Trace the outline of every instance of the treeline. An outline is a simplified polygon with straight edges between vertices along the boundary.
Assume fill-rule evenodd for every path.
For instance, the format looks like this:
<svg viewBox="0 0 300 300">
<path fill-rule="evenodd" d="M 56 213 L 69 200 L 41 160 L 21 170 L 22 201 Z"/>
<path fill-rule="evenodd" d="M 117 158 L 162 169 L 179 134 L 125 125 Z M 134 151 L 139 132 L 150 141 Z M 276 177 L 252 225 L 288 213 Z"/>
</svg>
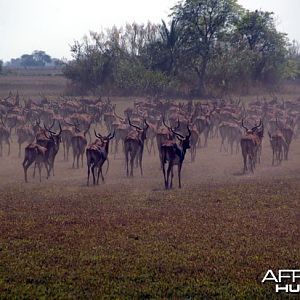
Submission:
<svg viewBox="0 0 300 300">
<path fill-rule="evenodd" d="M 187 0 L 170 9 L 170 23 L 154 24 L 150 23 L 146 25 L 133 23 L 121 28 L 114 27 L 101 33 L 92 32 L 81 41 L 76 41 L 71 47 L 73 59 L 64 67 L 64 75 L 71 80 L 74 91 L 81 93 L 134 95 L 194 96 L 224 93 L 236 90 L 245 90 L 254 85 L 274 86 L 279 83 L 282 79 L 299 77 L 299 55 L 297 43 L 290 44 L 285 33 L 278 32 L 275 23 L 273 13 L 261 11 L 252 11 L 246 10 L 238 4 L 236 0 Z"/>
<path fill-rule="evenodd" d="M 21 57 L 17 58 L 13 58 L 8 62 L 4 65 L 7 67 L 14 68 L 32 68 L 37 67 L 41 68 L 48 67 L 61 67 L 64 63 L 60 60 L 56 58 L 53 58 L 44 51 L 40 50 L 36 50 L 29 54 L 23 54 Z"/>
</svg>

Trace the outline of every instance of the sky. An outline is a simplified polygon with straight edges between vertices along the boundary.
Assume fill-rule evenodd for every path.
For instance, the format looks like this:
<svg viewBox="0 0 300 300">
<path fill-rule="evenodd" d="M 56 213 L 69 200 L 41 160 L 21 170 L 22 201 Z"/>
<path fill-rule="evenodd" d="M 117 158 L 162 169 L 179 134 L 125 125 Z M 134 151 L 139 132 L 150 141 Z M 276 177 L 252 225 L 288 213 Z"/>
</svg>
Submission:
<svg viewBox="0 0 300 300">
<path fill-rule="evenodd" d="M 134 21 L 138 23 L 145 23 L 149 21 L 157 23 L 162 19 L 167 20 L 171 9 L 178 1 L 176 0 L 0 0 L 0 59 L 6 61 L 19 57 L 23 54 L 29 54 L 36 50 L 43 50 L 52 57 L 59 58 L 71 58 L 70 47 L 75 40 L 81 40 L 84 35 L 88 34 L 90 30 L 98 32 L 114 25 L 120 26 Z M 288 33 L 289 38 L 300 41 L 300 23 L 298 14 L 300 10 L 300 0 L 237 0 L 245 8 L 253 10 L 258 9 L 275 12 L 276 22 L 280 31 Z"/>
</svg>

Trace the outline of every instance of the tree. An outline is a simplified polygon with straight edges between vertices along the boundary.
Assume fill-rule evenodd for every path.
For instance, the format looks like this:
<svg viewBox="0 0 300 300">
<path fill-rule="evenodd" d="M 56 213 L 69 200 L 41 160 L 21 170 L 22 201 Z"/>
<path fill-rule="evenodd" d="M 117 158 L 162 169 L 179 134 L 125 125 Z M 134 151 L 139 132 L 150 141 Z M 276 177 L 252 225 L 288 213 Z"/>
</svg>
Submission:
<svg viewBox="0 0 300 300">
<path fill-rule="evenodd" d="M 47 54 L 43 51 L 39 50 L 36 50 L 32 52 L 33 59 L 36 63 L 36 64 L 40 66 L 44 66 L 52 62 L 51 56 Z"/>
<path fill-rule="evenodd" d="M 33 67 L 37 66 L 36 62 L 33 57 L 33 55 L 25 54 L 21 56 L 21 64 L 20 62 L 21 66 L 22 66 L 26 68 L 27 67 Z"/>
<path fill-rule="evenodd" d="M 3 62 L 4 61 L 0 60 L 0 75 L 2 73 L 3 69 Z"/>
<path fill-rule="evenodd" d="M 133 23 L 132 25 L 126 25 L 125 29 L 114 27 L 104 32 L 99 33 L 91 32 L 89 37 L 85 37 L 82 42 L 76 41 L 71 48 L 73 60 L 65 66 L 64 71 L 65 76 L 70 79 L 82 92 L 92 91 L 93 93 L 105 91 L 108 92 L 113 87 L 115 91 L 121 89 L 123 92 L 137 94 L 147 91 L 155 93 L 162 91 L 166 83 L 166 77 L 161 74 L 159 69 L 155 68 L 149 53 L 149 45 L 154 45 L 159 36 L 159 26 L 148 23 L 146 26 Z"/>
<path fill-rule="evenodd" d="M 113 64 L 115 63 L 112 51 L 110 51 L 111 45 L 104 43 L 100 40 L 100 36 L 94 33 L 91 33 L 91 40 L 87 37 L 85 37 L 82 43 L 76 41 L 71 47 L 73 60 L 64 66 L 63 72 L 67 78 L 69 78 L 82 92 L 89 91 L 95 92 L 102 85 L 109 81 L 113 81 L 112 75 L 114 70 Z"/>
<path fill-rule="evenodd" d="M 52 63 L 52 59 L 50 55 L 46 54 L 44 51 L 38 50 L 36 50 L 31 53 L 33 54 L 25 54 L 21 56 L 20 61 L 20 65 L 26 68 L 27 67 L 43 67 L 47 64 L 48 64 Z M 11 60 L 11 63 L 13 63 L 13 60 Z"/>
<path fill-rule="evenodd" d="M 176 74 L 177 70 L 176 69 L 177 58 L 179 50 L 180 45 L 179 34 L 179 28 L 177 25 L 177 19 L 173 18 L 170 23 L 170 28 L 168 28 L 164 20 L 162 20 L 162 24 L 160 28 L 160 32 L 162 40 L 162 44 L 165 50 L 167 51 L 168 55 L 168 66 L 167 73 L 170 74 L 173 72 L 173 74 Z"/>
<path fill-rule="evenodd" d="M 205 84 L 206 84 L 207 67 L 215 54 L 215 47 L 218 40 L 232 28 L 234 20 L 238 13 L 238 6 L 235 0 L 187 0 L 182 4 L 177 5 L 173 9 L 173 14 L 179 25 L 183 48 L 181 49 L 185 62 L 182 62 L 183 65 L 187 65 L 196 72 L 198 79 L 198 90 L 200 94 L 204 94 L 206 90 Z"/>
<path fill-rule="evenodd" d="M 127 24 L 124 28 L 115 26 L 99 33 L 91 32 L 89 37 L 85 37 L 82 42 L 75 42 L 71 48 L 73 60 L 65 65 L 64 74 L 78 87 L 83 91 L 97 93 L 109 92 L 137 95 L 147 94 L 164 95 L 184 94 L 191 96 L 197 96 L 211 93 L 216 90 L 223 92 L 250 86 L 257 83 L 276 83 L 283 78 L 294 78 L 298 77 L 299 56 L 296 47 L 288 49 L 286 36 L 276 30 L 272 13 L 259 11 L 247 11 L 237 4 L 237 0 L 186 0 L 172 8 L 172 18 L 169 23 L 164 21 L 160 24 Z"/>
<path fill-rule="evenodd" d="M 293 40 L 289 45 L 287 51 L 288 51 L 287 58 L 286 66 L 284 72 L 284 77 L 288 79 L 299 79 L 300 77 L 300 48 L 299 43 L 295 40 Z"/>
<path fill-rule="evenodd" d="M 253 80 L 257 80 L 274 83 L 274 81 L 278 81 L 283 73 L 282 70 L 286 62 L 287 48 L 287 40 L 286 35 L 277 31 L 273 17 L 273 13 L 269 12 L 259 11 L 246 11 L 237 24 L 236 28 L 237 40 L 232 43 L 239 48 L 240 52 L 246 52 L 248 57 L 251 58 L 247 61 L 252 65 L 251 75 Z"/>
</svg>

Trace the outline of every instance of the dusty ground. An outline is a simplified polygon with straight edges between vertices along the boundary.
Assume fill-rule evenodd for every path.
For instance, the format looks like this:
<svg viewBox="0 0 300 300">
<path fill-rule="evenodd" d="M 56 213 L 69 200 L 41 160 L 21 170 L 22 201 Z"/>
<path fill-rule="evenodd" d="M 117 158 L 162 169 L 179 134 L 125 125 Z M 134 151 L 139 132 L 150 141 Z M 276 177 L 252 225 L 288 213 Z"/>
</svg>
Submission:
<svg viewBox="0 0 300 300">
<path fill-rule="evenodd" d="M 95 187 L 86 187 L 87 168 L 71 169 L 72 161 L 64 162 L 61 148 L 55 163 L 55 177 L 39 182 L 29 176 L 30 183 L 25 184 L 21 165 L 22 161 L 17 155 L 17 146 L 14 138 L 11 156 L 0 157 L 0 294 L 5 298 L 21 297 L 28 298 L 120 298 L 125 299 L 169 298 L 178 299 L 205 298 L 234 299 L 275 298 L 274 286 L 260 283 L 267 269 L 300 268 L 300 184 L 300 139 L 292 142 L 289 160 L 278 167 L 271 167 L 271 154 L 268 140 L 265 136 L 261 161 L 254 174 L 242 175 L 242 154 L 233 155 L 218 152 L 220 140 L 210 140 L 207 149 L 198 149 L 195 163 L 190 163 L 190 153 L 187 154 L 182 173 L 183 188 L 179 190 L 176 176 L 173 190 L 165 192 L 157 154 L 151 156 L 145 150 L 144 161 L 144 177 L 135 169 L 133 178 L 126 178 L 123 154 L 118 154 L 115 160 L 110 155 L 110 167 L 105 183 Z"/>
</svg>

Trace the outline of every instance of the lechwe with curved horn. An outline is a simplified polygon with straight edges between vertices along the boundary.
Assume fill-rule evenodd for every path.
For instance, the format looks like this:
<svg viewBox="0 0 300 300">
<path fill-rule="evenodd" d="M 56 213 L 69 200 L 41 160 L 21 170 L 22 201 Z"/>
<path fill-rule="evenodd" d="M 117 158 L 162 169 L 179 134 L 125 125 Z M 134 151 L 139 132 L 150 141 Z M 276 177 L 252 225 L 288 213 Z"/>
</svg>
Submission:
<svg viewBox="0 0 300 300">
<path fill-rule="evenodd" d="M 180 141 L 178 145 L 175 141 L 169 140 L 165 141 L 161 146 L 162 164 L 163 175 L 164 175 L 165 188 L 168 189 L 172 188 L 173 176 L 173 169 L 174 165 L 178 165 L 178 179 L 179 183 L 178 184 L 179 188 L 181 188 L 181 171 L 186 152 L 186 150 L 190 148 L 190 144 L 191 130 L 187 125 L 188 135 L 184 137 L 184 136 L 174 131 L 172 128 L 168 127 L 175 136 Z M 168 166 L 167 173 L 166 175 L 165 165 L 168 161 Z M 171 175 L 171 181 L 170 178 L 170 173 Z"/>
<path fill-rule="evenodd" d="M 45 130 L 50 134 L 50 137 L 49 142 L 48 142 L 46 147 L 48 151 L 49 172 L 49 174 L 52 169 L 53 173 L 53 177 L 54 175 L 54 164 L 55 158 L 59 150 L 59 148 L 61 140 L 62 128 L 60 122 L 58 122 L 59 124 L 59 132 L 57 133 L 49 129 L 44 125 Z"/>
<path fill-rule="evenodd" d="M 87 147 L 86 152 L 88 171 L 87 185 L 89 185 L 90 170 L 92 170 L 93 180 L 93 184 L 95 185 L 96 184 L 95 175 L 95 168 L 98 168 L 97 183 L 98 185 L 99 183 L 99 177 L 101 173 L 102 182 L 104 183 L 104 178 L 102 170 L 102 167 L 105 161 L 107 161 L 109 167 L 108 155 L 109 151 L 109 142 L 114 138 L 115 134 L 115 132 L 106 136 L 103 136 L 99 133 L 98 135 L 95 130 L 94 132 L 97 139 L 94 143 L 91 144 Z M 106 174 L 108 170 L 108 166 L 107 169 Z"/>
<path fill-rule="evenodd" d="M 128 169 L 129 156 L 130 154 L 130 165 L 131 169 L 130 172 L 130 176 L 133 176 L 133 166 L 135 158 L 137 157 L 137 162 L 140 167 L 141 175 L 143 175 L 142 162 L 143 153 L 144 147 L 144 142 L 146 138 L 146 134 L 149 127 L 148 123 L 144 120 L 145 127 L 141 128 L 138 126 L 131 123 L 130 118 L 128 118 L 129 122 L 129 125 L 135 129 L 135 130 L 130 131 L 125 139 L 124 144 L 125 159 L 126 163 L 127 176 L 129 176 L 129 167 Z"/>
<path fill-rule="evenodd" d="M 177 121 L 177 126 L 172 129 L 165 123 L 165 119 L 163 115 L 163 125 L 167 128 L 162 127 L 158 129 L 156 136 L 157 145 L 159 154 L 160 162 L 162 166 L 162 159 L 161 148 L 162 144 L 168 140 L 172 140 L 171 141 L 175 139 L 175 135 L 172 132 L 172 130 L 175 131 L 179 129 L 180 125 L 179 118 Z"/>
<path fill-rule="evenodd" d="M 261 145 L 263 134 L 263 125 L 261 121 L 261 119 L 259 125 L 255 126 L 251 129 L 248 129 L 244 124 L 243 118 L 242 120 L 242 126 L 245 130 L 245 134 L 242 136 L 240 144 L 241 144 L 242 156 L 243 156 L 244 168 L 243 172 L 245 173 L 248 169 L 247 163 L 248 164 L 252 173 L 254 172 L 254 170 L 257 160 L 257 156 L 261 154 L 259 153 Z M 260 126 L 262 128 L 259 130 Z"/>
<path fill-rule="evenodd" d="M 59 127 L 60 129 L 58 133 L 55 132 L 44 126 L 45 130 L 43 139 L 37 139 L 36 143 L 32 143 L 28 145 L 25 149 L 25 154 L 23 162 L 23 166 L 25 179 L 25 182 L 27 182 L 27 171 L 34 161 L 35 163 L 33 176 L 35 176 L 35 169 L 38 165 L 40 181 L 41 183 L 41 173 L 42 165 L 44 164 L 46 169 L 47 175 L 47 179 L 50 175 L 51 170 L 53 170 L 53 176 L 54 174 L 54 163 L 57 152 L 58 153 L 61 135 L 62 130 L 59 122 Z M 46 132 L 49 133 L 49 136 L 46 135 Z"/>
</svg>

